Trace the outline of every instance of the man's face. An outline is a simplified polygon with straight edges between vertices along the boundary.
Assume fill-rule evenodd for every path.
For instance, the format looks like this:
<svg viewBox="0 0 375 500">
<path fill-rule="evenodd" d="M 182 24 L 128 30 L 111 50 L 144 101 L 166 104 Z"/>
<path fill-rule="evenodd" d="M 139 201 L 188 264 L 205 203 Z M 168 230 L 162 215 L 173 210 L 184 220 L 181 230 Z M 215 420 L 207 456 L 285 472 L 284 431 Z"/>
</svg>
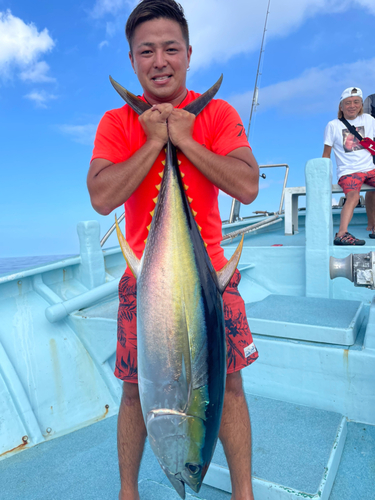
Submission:
<svg viewBox="0 0 375 500">
<path fill-rule="evenodd" d="M 354 97 L 349 97 L 343 100 L 340 104 L 341 109 L 343 112 L 345 119 L 353 120 L 357 117 L 359 112 L 360 112 L 362 105 L 362 100 L 361 98 L 357 96 L 356 97 L 352 96 Z"/>
<path fill-rule="evenodd" d="M 183 100 L 186 90 L 186 72 L 189 65 L 192 50 L 191 46 L 187 49 L 180 26 L 177 22 L 169 19 L 160 18 L 142 23 L 136 28 L 132 44 L 132 51 L 133 55 L 129 54 L 132 66 L 144 91 L 144 95 L 151 105 L 163 102 L 169 102 L 176 106 Z"/>
</svg>

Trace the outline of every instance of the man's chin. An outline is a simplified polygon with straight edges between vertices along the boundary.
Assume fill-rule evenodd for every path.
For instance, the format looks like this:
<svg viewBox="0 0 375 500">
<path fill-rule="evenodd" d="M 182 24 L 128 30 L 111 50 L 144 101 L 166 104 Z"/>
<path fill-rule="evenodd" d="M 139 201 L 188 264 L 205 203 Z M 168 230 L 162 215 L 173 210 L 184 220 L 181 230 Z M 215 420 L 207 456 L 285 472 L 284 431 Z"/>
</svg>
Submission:
<svg viewBox="0 0 375 500">
<path fill-rule="evenodd" d="M 148 89 L 148 95 L 149 93 L 151 99 L 158 100 L 156 101 L 161 100 L 166 102 L 170 102 L 174 97 L 176 93 L 176 88 L 172 85 L 167 85 L 163 86 L 159 86 L 153 87 L 150 89 Z"/>
</svg>

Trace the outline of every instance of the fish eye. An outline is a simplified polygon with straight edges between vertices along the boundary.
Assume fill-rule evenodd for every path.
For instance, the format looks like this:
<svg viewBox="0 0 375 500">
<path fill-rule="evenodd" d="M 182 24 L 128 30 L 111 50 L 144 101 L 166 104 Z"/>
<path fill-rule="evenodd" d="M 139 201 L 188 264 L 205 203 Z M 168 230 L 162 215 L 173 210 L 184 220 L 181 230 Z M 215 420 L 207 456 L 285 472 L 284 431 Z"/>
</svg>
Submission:
<svg viewBox="0 0 375 500">
<path fill-rule="evenodd" d="M 186 467 L 192 475 L 197 475 L 199 474 L 201 470 L 201 466 L 197 464 L 189 463 L 188 464 L 187 462 Z"/>
</svg>

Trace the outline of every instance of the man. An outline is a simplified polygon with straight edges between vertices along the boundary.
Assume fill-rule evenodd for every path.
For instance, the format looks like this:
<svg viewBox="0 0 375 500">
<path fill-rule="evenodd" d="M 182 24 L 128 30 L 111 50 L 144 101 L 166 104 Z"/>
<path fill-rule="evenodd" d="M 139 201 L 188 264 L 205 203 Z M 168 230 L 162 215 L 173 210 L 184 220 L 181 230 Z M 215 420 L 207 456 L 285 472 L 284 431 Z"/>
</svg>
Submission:
<svg viewBox="0 0 375 500">
<path fill-rule="evenodd" d="M 126 222 L 126 238 L 138 258 L 142 255 L 149 226 L 165 157 L 164 147 L 169 137 L 179 151 L 180 168 L 184 175 L 184 182 L 188 187 L 186 193 L 198 225 L 215 269 L 219 269 L 226 263 L 220 243 L 221 237 L 221 223 L 218 208 L 219 188 L 247 205 L 257 197 L 259 172 L 257 163 L 247 142 L 239 116 L 226 102 L 218 100 L 212 101 L 197 117 L 181 109 L 200 95 L 186 89 L 186 76 L 192 52 L 187 24 L 182 7 L 173 0 L 143 0 L 132 12 L 127 22 L 126 33 L 130 49 L 130 62 L 144 91 L 143 98 L 153 107 L 138 117 L 128 106 L 107 112 L 99 124 L 87 181 L 93 207 L 101 214 L 106 215 L 125 202 Z M 240 276 L 237 270 L 223 297 L 228 351 L 228 371 L 222 421 L 219 436 L 223 444 L 231 473 L 233 500 L 253 500 L 250 463 L 251 449 L 250 421 L 239 370 L 253 362 L 258 356 L 247 324 L 244 304 L 237 291 Z M 123 381 L 123 396 L 119 411 L 118 428 L 118 448 L 121 484 L 120 500 L 139 500 L 137 480 L 146 434 L 139 400 L 136 365 L 136 282 L 127 269 L 120 283 L 119 290 L 118 338 L 115 375 Z"/>
<path fill-rule="evenodd" d="M 330 158 L 333 147 L 336 159 L 338 183 L 346 194 L 346 201 L 342 209 L 339 230 L 334 239 L 334 245 L 364 245 L 365 241 L 356 238 L 348 232 L 348 227 L 353 215 L 354 209 L 358 204 L 361 188 L 364 183 L 375 187 L 375 173 L 373 157 L 360 143 L 358 139 L 351 133 L 340 119 L 344 117 L 357 131 L 363 137 L 375 138 L 375 120 L 372 116 L 363 113 L 362 90 L 351 86 L 342 93 L 339 106 L 338 118 L 329 122 L 325 130 L 323 158 Z M 367 231 L 371 231 L 369 237 L 375 239 L 375 192 L 370 191 L 366 193 L 366 211 L 368 219 Z"/>
</svg>

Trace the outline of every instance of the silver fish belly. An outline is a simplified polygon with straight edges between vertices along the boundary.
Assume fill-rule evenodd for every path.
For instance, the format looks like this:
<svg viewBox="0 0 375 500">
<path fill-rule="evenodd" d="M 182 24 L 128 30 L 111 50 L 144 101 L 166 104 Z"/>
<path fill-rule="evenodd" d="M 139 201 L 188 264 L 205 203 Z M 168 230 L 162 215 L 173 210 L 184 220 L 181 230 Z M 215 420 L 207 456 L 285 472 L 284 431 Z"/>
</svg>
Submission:
<svg viewBox="0 0 375 500">
<path fill-rule="evenodd" d="M 188 484 L 194 490 L 198 492 L 214 450 L 221 418 L 226 370 L 226 344 L 222 300 L 215 278 L 214 272 L 195 222 L 186 210 L 186 197 L 182 198 L 177 176 L 169 161 L 167 152 L 166 166 L 156 211 L 145 248 L 141 272 L 137 284 L 138 309 L 137 316 L 138 360 L 138 375 L 141 404 L 151 446 L 168 477 Z M 192 228 L 195 233 L 195 246 L 191 235 Z M 203 261 L 198 261 L 199 253 L 203 255 Z M 196 252 L 198 244 L 201 252 Z"/>
</svg>

